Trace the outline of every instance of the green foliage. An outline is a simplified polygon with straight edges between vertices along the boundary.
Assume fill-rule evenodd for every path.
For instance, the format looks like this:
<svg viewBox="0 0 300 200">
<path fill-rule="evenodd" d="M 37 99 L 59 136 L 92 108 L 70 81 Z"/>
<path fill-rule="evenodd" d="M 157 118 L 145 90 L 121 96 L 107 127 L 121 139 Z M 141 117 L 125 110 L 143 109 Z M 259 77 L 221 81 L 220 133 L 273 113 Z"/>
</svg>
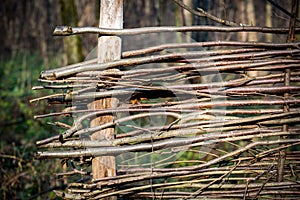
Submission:
<svg viewBox="0 0 300 200">
<path fill-rule="evenodd" d="M 1 82 L 0 83 L 0 134 L 0 178 L 2 181 L 1 186 L 0 199 L 27 199 L 36 195 L 39 199 L 53 199 L 54 195 L 48 190 L 59 184 L 52 175 L 60 166 L 54 161 L 40 161 L 33 158 L 36 151 L 35 142 L 39 139 L 44 138 L 53 132 L 58 131 L 46 124 L 46 120 L 34 120 L 34 114 L 46 112 L 47 107 L 46 103 L 30 104 L 29 100 L 41 95 L 41 92 L 34 92 L 31 87 L 38 84 L 37 80 L 40 72 L 44 68 L 42 60 L 39 55 L 32 53 L 25 53 L 17 53 L 8 58 L 0 58 L 0 64 L 1 68 L 0 73 Z M 45 191 L 49 191 L 43 195 L 41 194 Z"/>
</svg>

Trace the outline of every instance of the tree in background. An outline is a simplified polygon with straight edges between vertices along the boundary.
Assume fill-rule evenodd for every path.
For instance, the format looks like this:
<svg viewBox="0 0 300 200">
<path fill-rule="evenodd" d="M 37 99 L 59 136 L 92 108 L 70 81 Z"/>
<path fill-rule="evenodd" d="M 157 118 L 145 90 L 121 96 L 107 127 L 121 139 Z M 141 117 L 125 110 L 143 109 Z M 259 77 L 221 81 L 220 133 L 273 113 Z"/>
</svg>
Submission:
<svg viewBox="0 0 300 200">
<path fill-rule="evenodd" d="M 77 35 L 70 37 L 65 37 L 64 40 L 64 48 L 65 48 L 67 64 L 71 64 L 76 63 L 82 61 L 84 57 L 82 51 L 82 45 L 81 38 Z M 60 13 L 62 21 L 62 23 L 67 25 L 74 26 L 78 26 L 78 19 L 76 7 L 75 2 L 72 0 L 60 0 Z"/>
</svg>

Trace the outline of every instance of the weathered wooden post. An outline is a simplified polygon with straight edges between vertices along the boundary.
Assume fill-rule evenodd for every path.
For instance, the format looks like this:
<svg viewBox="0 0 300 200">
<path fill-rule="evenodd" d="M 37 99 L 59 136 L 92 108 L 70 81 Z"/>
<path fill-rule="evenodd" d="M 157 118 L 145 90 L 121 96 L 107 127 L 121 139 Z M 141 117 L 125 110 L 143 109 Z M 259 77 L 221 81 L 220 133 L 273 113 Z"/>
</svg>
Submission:
<svg viewBox="0 0 300 200">
<path fill-rule="evenodd" d="M 100 11 L 99 28 L 107 28 L 122 29 L 123 25 L 123 0 L 101 0 L 100 7 Z M 102 36 L 100 35 L 98 39 L 98 63 L 107 62 L 120 59 L 121 55 L 121 38 L 116 36 Z M 115 163 L 115 157 L 111 156 L 103 156 L 94 158 L 92 162 L 92 171 L 94 179 L 98 179 L 102 177 L 112 176 L 116 176 Z M 89 104 L 89 109 L 104 109 L 113 107 L 116 103 L 116 99 L 112 98 L 103 98 L 105 99 L 96 100 Z M 114 140 L 114 128 L 108 128 L 103 130 L 96 132 L 92 135 L 92 140 Z M 106 123 L 113 121 L 113 115 L 107 115 L 96 118 L 92 120 L 90 126 L 93 127 Z"/>
</svg>

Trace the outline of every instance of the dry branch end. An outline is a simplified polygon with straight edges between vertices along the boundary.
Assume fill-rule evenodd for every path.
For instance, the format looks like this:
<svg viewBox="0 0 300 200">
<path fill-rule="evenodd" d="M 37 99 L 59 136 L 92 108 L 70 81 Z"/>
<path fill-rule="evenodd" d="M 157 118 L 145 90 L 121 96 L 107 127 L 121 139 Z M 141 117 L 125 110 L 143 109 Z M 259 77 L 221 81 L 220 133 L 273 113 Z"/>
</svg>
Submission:
<svg viewBox="0 0 300 200">
<path fill-rule="evenodd" d="M 73 30 L 72 27 L 68 26 L 57 26 L 53 32 L 53 35 L 56 36 L 68 36 L 73 34 Z"/>
</svg>

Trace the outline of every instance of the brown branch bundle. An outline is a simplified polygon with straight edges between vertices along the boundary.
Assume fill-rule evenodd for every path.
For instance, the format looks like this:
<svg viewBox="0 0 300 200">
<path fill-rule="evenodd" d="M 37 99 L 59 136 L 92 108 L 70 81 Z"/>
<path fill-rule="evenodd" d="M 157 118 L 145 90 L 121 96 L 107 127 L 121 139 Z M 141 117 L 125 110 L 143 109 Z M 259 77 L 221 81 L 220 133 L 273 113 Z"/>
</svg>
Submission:
<svg viewBox="0 0 300 200">
<path fill-rule="evenodd" d="M 70 183 L 65 191 L 57 191 L 57 195 L 72 199 L 99 199 L 115 195 L 125 198 L 159 198 L 164 199 L 187 198 L 242 199 L 264 197 L 274 198 L 280 195 L 291 199 L 299 197 L 299 150 L 300 140 L 299 136 L 300 106 L 299 90 L 300 74 L 300 57 L 299 43 L 274 43 L 220 41 L 216 42 L 186 43 L 171 43 L 123 52 L 120 60 L 99 64 L 92 60 L 42 72 L 39 80 L 44 84 L 33 89 L 54 89 L 54 94 L 31 100 L 35 102 L 46 100 L 51 104 L 61 104 L 67 106 L 60 112 L 37 115 L 35 119 L 59 116 L 73 117 L 73 124 L 61 124 L 62 132 L 54 136 L 37 142 L 39 158 L 60 158 L 70 165 L 69 171 L 57 174 L 62 177 L 84 178 L 84 182 Z M 290 29 L 282 29 L 254 27 L 218 27 L 201 26 L 197 27 L 168 27 L 113 30 L 85 27 L 81 28 L 61 27 L 55 31 L 55 35 L 63 35 L 87 33 L 94 33 L 106 35 L 132 35 L 168 31 L 224 31 L 228 32 L 245 31 L 255 31 L 273 33 L 287 33 Z M 118 160 L 116 176 L 91 180 L 90 166 L 92 157 L 112 155 Z M 88 109 L 86 105 L 95 99 L 100 99 L 113 96 L 119 100 L 116 107 L 109 109 Z M 93 133 L 109 127 L 116 127 L 115 139 L 112 141 L 105 138 L 99 141 L 90 139 Z M 86 125 L 98 116 L 113 115 L 115 120 L 92 128 Z M 285 150 L 285 161 L 283 167 L 283 181 L 277 182 L 279 152 Z M 286 70 L 290 71 L 289 84 L 285 83 Z M 258 72 L 256 76 L 248 76 L 249 70 Z M 283 130 L 282 125 L 288 125 L 289 129 Z M 287 104 L 290 109 L 282 111 Z"/>
</svg>

